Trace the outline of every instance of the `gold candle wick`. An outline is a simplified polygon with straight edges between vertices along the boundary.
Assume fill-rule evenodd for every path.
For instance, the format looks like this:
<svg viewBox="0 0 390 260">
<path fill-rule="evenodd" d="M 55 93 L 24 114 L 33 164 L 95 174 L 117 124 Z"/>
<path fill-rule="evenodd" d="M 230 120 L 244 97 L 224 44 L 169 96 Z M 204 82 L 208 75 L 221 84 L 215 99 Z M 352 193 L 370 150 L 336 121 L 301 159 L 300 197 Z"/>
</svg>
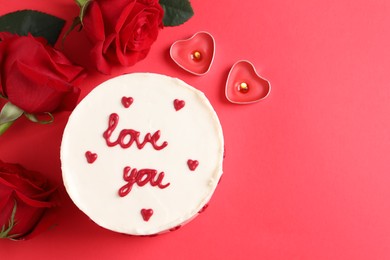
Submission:
<svg viewBox="0 0 390 260">
<path fill-rule="evenodd" d="M 201 53 L 198 51 L 194 51 L 191 55 L 191 59 L 196 60 L 194 61 L 199 61 L 202 57 Z"/>
<path fill-rule="evenodd" d="M 238 88 L 239 92 L 243 93 L 247 93 L 249 91 L 249 87 L 247 83 L 246 82 L 242 82 L 240 83 Z"/>
</svg>

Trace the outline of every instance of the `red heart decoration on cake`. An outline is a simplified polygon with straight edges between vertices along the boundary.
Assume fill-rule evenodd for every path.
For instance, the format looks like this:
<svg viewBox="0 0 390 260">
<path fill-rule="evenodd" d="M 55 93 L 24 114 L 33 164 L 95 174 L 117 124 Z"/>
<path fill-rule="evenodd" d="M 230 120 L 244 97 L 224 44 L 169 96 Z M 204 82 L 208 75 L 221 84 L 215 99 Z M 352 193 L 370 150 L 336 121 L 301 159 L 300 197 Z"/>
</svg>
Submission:
<svg viewBox="0 0 390 260">
<path fill-rule="evenodd" d="M 184 40 L 179 40 L 175 42 L 171 45 L 170 51 L 170 55 L 174 62 L 179 66 L 185 70 L 193 74 L 198 75 L 203 75 L 209 71 L 214 58 L 215 50 L 215 42 L 213 36 L 207 32 L 198 32 L 188 39 Z"/>
<path fill-rule="evenodd" d="M 133 98 L 131 97 L 124 97 L 126 96 L 122 97 L 121 101 L 123 106 L 126 108 L 130 107 L 130 106 L 133 102 Z"/>
<path fill-rule="evenodd" d="M 149 221 L 150 218 L 153 214 L 153 210 L 151 209 L 141 209 L 141 214 L 144 220 L 145 221 Z"/>
<path fill-rule="evenodd" d="M 226 84 L 225 93 L 226 97 L 230 102 L 238 104 L 247 104 L 257 102 L 265 98 L 269 95 L 271 88 L 270 82 L 264 78 L 259 75 L 256 71 L 254 65 L 248 61 L 242 60 L 235 63 L 230 70 Z"/>
<path fill-rule="evenodd" d="M 97 154 L 95 153 L 93 153 L 89 151 L 88 150 L 85 154 L 86 158 L 88 163 L 90 164 L 94 163 L 97 158 Z"/>
<path fill-rule="evenodd" d="M 190 170 L 193 171 L 198 167 L 199 163 L 197 160 L 193 160 L 189 159 L 187 162 L 187 164 Z"/>
<path fill-rule="evenodd" d="M 175 99 L 174 102 L 174 107 L 176 111 L 180 110 L 181 109 L 185 106 L 185 102 L 186 101 L 182 100 Z"/>
</svg>

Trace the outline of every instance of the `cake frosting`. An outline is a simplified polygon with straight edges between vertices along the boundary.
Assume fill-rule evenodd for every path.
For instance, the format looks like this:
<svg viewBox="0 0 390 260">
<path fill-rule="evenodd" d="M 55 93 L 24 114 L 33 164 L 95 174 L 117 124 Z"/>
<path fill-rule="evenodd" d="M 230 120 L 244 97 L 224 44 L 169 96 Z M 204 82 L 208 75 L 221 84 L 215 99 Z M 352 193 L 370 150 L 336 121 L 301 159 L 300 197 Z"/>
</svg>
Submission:
<svg viewBox="0 0 390 260">
<path fill-rule="evenodd" d="M 78 105 L 72 113 L 64 131 L 61 148 L 61 160 L 63 180 L 67 192 L 76 205 L 97 224 L 109 230 L 132 235 L 151 235 L 177 229 L 192 219 L 205 209 L 222 175 L 222 165 L 224 150 L 223 134 L 219 120 L 212 106 L 203 93 L 178 79 L 151 73 L 135 73 L 120 76 L 104 82 L 89 93 Z"/>
</svg>

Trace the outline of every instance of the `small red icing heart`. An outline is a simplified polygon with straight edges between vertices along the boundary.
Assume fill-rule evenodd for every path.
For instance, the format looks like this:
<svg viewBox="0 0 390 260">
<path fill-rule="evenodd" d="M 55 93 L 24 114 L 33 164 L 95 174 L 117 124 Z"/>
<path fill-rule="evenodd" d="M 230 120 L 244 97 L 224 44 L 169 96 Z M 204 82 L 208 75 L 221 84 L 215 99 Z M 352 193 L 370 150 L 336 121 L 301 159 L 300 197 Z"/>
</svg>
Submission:
<svg viewBox="0 0 390 260">
<path fill-rule="evenodd" d="M 85 154 L 86 158 L 88 163 L 90 164 L 94 163 L 97 158 L 97 154 L 95 153 L 93 153 L 89 151 L 88 150 Z"/>
<path fill-rule="evenodd" d="M 122 97 L 121 101 L 123 106 L 126 108 L 130 107 L 130 106 L 133 102 L 133 98 L 131 97 L 124 97 L 126 96 Z"/>
<path fill-rule="evenodd" d="M 178 66 L 191 73 L 199 76 L 203 75 L 209 71 L 214 58 L 215 50 L 215 42 L 213 36 L 207 32 L 198 32 L 188 39 L 184 40 L 179 40 L 175 42 L 171 45 L 170 51 L 170 55 L 173 60 Z"/>
<path fill-rule="evenodd" d="M 145 221 L 149 221 L 149 220 L 153 214 L 153 210 L 151 209 L 141 209 L 141 214 L 144 220 Z"/>
<path fill-rule="evenodd" d="M 187 162 L 187 164 L 190 170 L 193 171 L 198 167 L 199 163 L 197 160 L 193 160 L 189 159 Z"/>
<path fill-rule="evenodd" d="M 248 61 L 242 60 L 235 63 L 232 67 L 229 73 L 226 84 L 225 93 L 226 97 L 230 102 L 238 104 L 247 104 L 257 102 L 265 98 L 269 95 L 271 88 L 270 82 L 264 78 L 259 75 L 256 71 L 254 65 Z"/>
<path fill-rule="evenodd" d="M 175 99 L 174 102 L 174 107 L 176 111 L 180 110 L 181 109 L 185 106 L 185 101 L 183 100 Z"/>
</svg>

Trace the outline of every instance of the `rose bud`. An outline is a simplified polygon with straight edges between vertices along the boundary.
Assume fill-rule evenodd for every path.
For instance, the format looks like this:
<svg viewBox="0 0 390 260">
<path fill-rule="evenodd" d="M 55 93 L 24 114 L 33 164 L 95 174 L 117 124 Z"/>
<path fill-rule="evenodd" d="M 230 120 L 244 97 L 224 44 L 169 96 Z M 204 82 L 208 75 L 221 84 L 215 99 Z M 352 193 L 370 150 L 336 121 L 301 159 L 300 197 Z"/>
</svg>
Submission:
<svg viewBox="0 0 390 260">
<path fill-rule="evenodd" d="M 42 218 L 46 209 L 56 206 L 53 197 L 56 189 L 49 186 L 47 182 L 39 176 L 39 173 L 27 170 L 18 164 L 11 164 L 0 161 L 0 238 L 23 239 L 32 235 L 37 228 L 38 224 Z"/>
</svg>

